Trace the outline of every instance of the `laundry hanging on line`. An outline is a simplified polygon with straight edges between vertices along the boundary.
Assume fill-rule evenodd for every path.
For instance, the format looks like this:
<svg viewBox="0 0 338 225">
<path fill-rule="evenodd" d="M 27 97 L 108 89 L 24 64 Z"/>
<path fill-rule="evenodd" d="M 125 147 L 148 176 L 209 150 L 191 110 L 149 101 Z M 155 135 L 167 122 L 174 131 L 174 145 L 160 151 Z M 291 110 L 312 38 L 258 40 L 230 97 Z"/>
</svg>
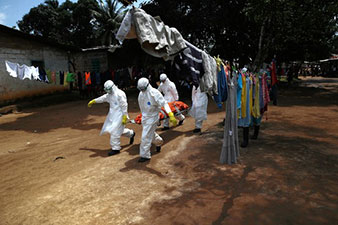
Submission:
<svg viewBox="0 0 338 225">
<path fill-rule="evenodd" d="M 237 98 L 238 80 L 239 74 L 235 71 L 233 71 L 231 77 L 230 75 L 226 77 L 227 81 L 227 94 L 228 94 L 226 102 L 226 112 L 224 132 L 224 138 L 222 147 L 222 151 L 220 157 L 220 163 L 224 164 L 225 163 L 229 164 L 229 165 L 237 163 L 237 159 L 240 155 L 239 151 L 238 128 L 238 124 L 237 115 L 238 111 L 237 106 Z"/>
<path fill-rule="evenodd" d="M 266 112 L 268 108 L 268 104 L 270 100 L 269 95 L 267 76 L 266 72 L 262 71 L 258 74 L 250 73 L 243 69 L 238 75 L 237 96 L 237 100 L 238 126 L 243 127 L 248 127 L 255 123 L 255 124 L 260 123 L 262 117 L 265 111 Z"/>
<path fill-rule="evenodd" d="M 203 92 L 207 92 L 211 95 L 218 95 L 216 63 L 215 59 L 200 49 L 185 40 L 176 28 L 170 27 L 164 24 L 159 17 L 153 17 L 141 9 L 133 7 L 126 14 L 120 26 L 116 35 L 116 39 L 122 44 L 125 39 L 138 39 L 141 46 L 144 51 L 153 56 L 161 58 L 165 60 L 174 60 L 173 69 L 176 74 L 177 80 L 184 80 L 190 83 L 197 88 L 198 88 L 202 82 L 201 91 Z"/>
<path fill-rule="evenodd" d="M 28 66 L 24 64 L 22 65 L 17 64 L 19 63 L 13 63 L 6 60 L 5 63 L 7 72 L 8 72 L 10 76 L 17 78 L 21 80 L 27 79 L 32 80 L 40 80 L 39 75 L 39 68 L 37 67 L 32 66 Z"/>
</svg>

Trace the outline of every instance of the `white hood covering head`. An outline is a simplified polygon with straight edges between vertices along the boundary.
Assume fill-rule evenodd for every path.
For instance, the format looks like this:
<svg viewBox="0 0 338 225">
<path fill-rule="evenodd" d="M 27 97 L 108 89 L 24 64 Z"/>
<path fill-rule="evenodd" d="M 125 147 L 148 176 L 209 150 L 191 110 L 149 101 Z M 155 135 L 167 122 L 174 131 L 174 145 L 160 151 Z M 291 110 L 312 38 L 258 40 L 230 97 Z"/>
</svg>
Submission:
<svg viewBox="0 0 338 225">
<path fill-rule="evenodd" d="M 160 81 L 162 82 L 166 81 L 167 77 L 167 75 L 163 73 L 160 75 Z"/>
<path fill-rule="evenodd" d="M 113 87 L 115 86 L 113 82 L 114 81 L 109 80 L 105 82 L 104 85 L 104 90 L 108 93 L 112 93 L 113 91 Z"/>
<path fill-rule="evenodd" d="M 149 80 L 146 78 L 141 78 L 138 80 L 137 87 L 140 91 L 146 91 L 149 85 Z"/>
</svg>

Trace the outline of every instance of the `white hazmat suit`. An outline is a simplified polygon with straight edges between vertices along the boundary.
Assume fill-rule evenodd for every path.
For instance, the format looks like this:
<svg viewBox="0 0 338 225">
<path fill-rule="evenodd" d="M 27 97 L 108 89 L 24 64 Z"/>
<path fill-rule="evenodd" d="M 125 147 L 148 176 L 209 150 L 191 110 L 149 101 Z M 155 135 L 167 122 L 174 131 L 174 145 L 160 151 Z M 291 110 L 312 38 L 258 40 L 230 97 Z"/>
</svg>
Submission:
<svg viewBox="0 0 338 225">
<path fill-rule="evenodd" d="M 104 85 L 105 91 L 109 92 L 91 101 L 88 105 L 90 107 L 94 103 L 101 103 L 105 102 L 109 103 L 110 107 L 109 108 L 109 112 L 103 125 L 100 135 L 106 133 L 110 133 L 110 144 L 113 151 L 118 151 L 121 149 L 120 142 L 120 137 L 123 136 L 130 138 L 134 137 L 135 133 L 132 129 L 125 128 L 125 124 L 128 117 L 128 113 L 127 110 L 128 106 L 127 99 L 125 93 L 116 86 L 113 82 L 109 80 Z M 122 120 L 125 120 L 124 124 L 123 124 Z"/>
<path fill-rule="evenodd" d="M 158 86 L 158 90 L 164 94 L 164 98 L 167 102 L 171 102 L 176 101 L 180 98 L 179 97 L 175 84 L 168 79 L 170 78 L 167 78 L 166 74 L 161 74 L 160 76 L 160 80 L 161 82 L 159 88 Z"/>
<path fill-rule="evenodd" d="M 170 81 L 166 74 L 161 74 L 160 76 L 160 80 L 161 82 L 159 88 L 158 86 L 158 90 L 164 94 L 164 98 L 168 103 L 170 102 L 177 101 L 179 100 L 179 96 L 177 91 L 176 86 L 172 81 Z M 169 119 L 167 118 L 168 119 L 164 119 L 164 128 L 169 128 Z M 184 115 L 180 114 L 177 117 L 179 121 L 183 121 L 185 119 Z"/>
<path fill-rule="evenodd" d="M 197 87 L 193 86 L 192 91 L 192 106 L 188 114 L 195 118 L 195 129 L 201 129 L 203 121 L 207 119 L 207 113 L 208 97 L 206 93 L 200 91 L 200 87 L 196 88 Z"/>
<path fill-rule="evenodd" d="M 170 119 L 171 121 L 174 120 L 176 121 L 173 115 L 167 102 L 159 91 L 151 86 L 147 78 L 140 78 L 137 86 L 140 91 L 138 98 L 139 105 L 142 115 L 142 126 L 143 126 L 141 142 L 140 147 L 140 153 L 141 159 L 150 159 L 151 157 L 150 149 L 152 142 L 158 147 L 163 144 L 163 139 L 155 132 L 159 119 L 159 113 L 162 106 L 169 115 L 172 115 Z"/>
</svg>

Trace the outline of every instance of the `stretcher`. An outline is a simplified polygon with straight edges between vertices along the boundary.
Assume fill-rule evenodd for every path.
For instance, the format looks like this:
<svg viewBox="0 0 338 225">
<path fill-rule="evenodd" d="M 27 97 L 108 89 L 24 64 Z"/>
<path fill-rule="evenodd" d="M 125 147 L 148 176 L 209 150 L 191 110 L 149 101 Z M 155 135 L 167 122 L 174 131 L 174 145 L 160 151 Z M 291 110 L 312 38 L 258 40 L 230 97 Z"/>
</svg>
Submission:
<svg viewBox="0 0 338 225">
<path fill-rule="evenodd" d="M 176 116 L 181 115 L 179 114 L 184 114 L 189 110 L 189 106 L 183 102 L 181 101 L 172 101 L 174 102 L 169 102 L 168 104 L 171 110 L 174 114 Z M 168 114 L 165 112 L 164 107 L 162 107 L 159 113 L 159 115 L 160 121 L 165 119 L 169 118 Z M 130 120 L 129 122 L 135 124 L 141 124 L 142 120 L 142 115 L 140 112 L 139 116 L 138 114 L 134 120 Z"/>
</svg>

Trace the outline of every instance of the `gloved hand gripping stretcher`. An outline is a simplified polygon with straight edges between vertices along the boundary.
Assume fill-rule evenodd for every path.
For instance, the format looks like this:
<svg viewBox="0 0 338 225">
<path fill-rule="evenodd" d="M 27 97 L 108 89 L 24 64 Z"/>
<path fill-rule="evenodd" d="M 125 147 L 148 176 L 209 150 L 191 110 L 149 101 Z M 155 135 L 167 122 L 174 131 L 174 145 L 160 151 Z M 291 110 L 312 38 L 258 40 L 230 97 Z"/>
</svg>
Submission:
<svg viewBox="0 0 338 225">
<path fill-rule="evenodd" d="M 185 113 L 189 110 L 189 106 L 183 102 L 181 101 L 172 101 L 174 102 L 169 102 L 168 104 L 171 110 L 174 114 L 175 116 L 179 116 L 181 114 Z M 165 119 L 169 118 L 169 115 L 165 112 L 164 107 L 162 107 L 160 113 L 159 112 L 160 121 Z M 141 124 L 142 122 L 142 115 L 141 113 L 134 119 L 136 120 L 131 120 L 128 122 L 135 124 Z"/>
</svg>

